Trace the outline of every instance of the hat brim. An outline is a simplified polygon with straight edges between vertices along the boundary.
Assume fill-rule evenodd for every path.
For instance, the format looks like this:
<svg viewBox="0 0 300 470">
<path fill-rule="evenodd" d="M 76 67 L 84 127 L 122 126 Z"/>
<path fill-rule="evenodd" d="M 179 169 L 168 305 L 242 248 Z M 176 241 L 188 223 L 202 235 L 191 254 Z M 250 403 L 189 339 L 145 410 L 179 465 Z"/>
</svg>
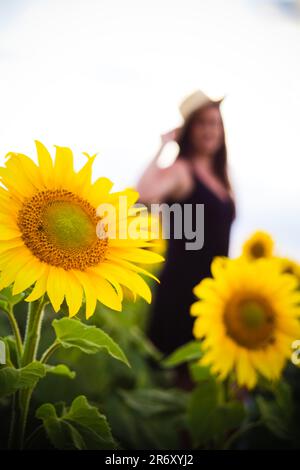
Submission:
<svg viewBox="0 0 300 470">
<path fill-rule="evenodd" d="M 226 96 L 224 94 L 224 96 L 217 100 L 210 99 L 206 102 L 197 107 L 190 112 L 186 117 L 182 117 L 183 121 L 182 124 L 177 127 L 177 139 L 175 140 L 179 140 L 188 122 L 193 114 L 209 105 L 221 105 L 224 100 Z"/>
</svg>

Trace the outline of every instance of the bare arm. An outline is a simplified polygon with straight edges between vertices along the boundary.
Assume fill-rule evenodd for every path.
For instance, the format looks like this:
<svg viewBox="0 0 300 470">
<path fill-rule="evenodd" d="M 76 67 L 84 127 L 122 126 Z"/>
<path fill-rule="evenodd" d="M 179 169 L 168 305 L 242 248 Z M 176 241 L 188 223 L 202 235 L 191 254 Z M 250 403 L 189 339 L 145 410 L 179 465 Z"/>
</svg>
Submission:
<svg viewBox="0 0 300 470">
<path fill-rule="evenodd" d="M 155 203 L 159 203 L 169 198 L 181 198 L 189 191 L 192 185 L 187 165 L 185 162 L 176 161 L 174 164 L 167 168 L 160 168 L 157 164 L 158 159 L 166 143 L 175 140 L 176 130 L 174 130 L 162 136 L 162 143 L 157 153 L 152 161 L 141 177 L 137 185 L 137 189 L 140 194 L 141 201 L 147 204 Z"/>
</svg>

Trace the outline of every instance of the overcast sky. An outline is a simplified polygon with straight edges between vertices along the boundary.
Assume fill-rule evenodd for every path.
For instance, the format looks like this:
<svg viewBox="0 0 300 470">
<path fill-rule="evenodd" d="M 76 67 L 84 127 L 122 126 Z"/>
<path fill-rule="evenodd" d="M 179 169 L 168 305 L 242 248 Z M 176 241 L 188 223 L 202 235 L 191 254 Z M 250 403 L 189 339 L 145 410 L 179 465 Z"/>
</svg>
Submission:
<svg viewBox="0 0 300 470">
<path fill-rule="evenodd" d="M 200 87 L 213 96 L 227 95 L 223 108 L 229 151 L 231 171 L 238 203 L 238 216 L 233 232 L 231 252 L 236 255 L 244 238 L 255 229 L 266 229 L 274 235 L 280 254 L 300 258 L 300 226 L 299 222 L 300 194 L 299 176 L 300 164 L 300 24 L 299 19 L 284 13 L 267 1 L 220 0 L 0 0 L 0 161 L 10 149 L 34 155 L 34 138 L 50 146 L 54 144 L 69 146 L 75 150 L 77 166 L 83 162 L 82 151 L 101 153 L 95 166 L 95 176 L 106 175 L 115 181 L 118 188 L 134 184 L 138 176 L 155 151 L 161 133 L 180 123 L 177 105 L 185 95 Z"/>
</svg>

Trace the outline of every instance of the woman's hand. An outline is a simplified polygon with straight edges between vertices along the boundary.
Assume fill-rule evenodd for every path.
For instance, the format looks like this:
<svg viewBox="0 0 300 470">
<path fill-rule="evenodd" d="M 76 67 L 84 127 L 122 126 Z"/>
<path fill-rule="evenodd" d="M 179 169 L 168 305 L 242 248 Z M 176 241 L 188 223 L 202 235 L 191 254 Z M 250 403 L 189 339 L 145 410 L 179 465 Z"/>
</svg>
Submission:
<svg viewBox="0 0 300 470">
<path fill-rule="evenodd" d="M 161 135 L 161 142 L 164 147 L 167 143 L 174 141 L 177 141 L 179 133 L 180 128 L 175 128 Z"/>
</svg>

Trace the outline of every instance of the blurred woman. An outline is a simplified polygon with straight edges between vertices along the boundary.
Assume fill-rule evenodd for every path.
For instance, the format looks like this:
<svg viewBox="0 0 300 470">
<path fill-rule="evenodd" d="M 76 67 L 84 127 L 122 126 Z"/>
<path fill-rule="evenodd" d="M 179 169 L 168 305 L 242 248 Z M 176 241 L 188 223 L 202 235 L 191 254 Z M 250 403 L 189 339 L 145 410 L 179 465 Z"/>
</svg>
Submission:
<svg viewBox="0 0 300 470">
<path fill-rule="evenodd" d="M 160 277 L 161 281 L 154 302 L 149 331 L 150 340 L 166 355 L 193 338 L 192 333 L 193 319 L 190 315 L 190 305 L 194 302 L 193 287 L 205 277 L 210 276 L 210 266 L 214 256 L 227 256 L 228 252 L 230 231 L 235 212 L 233 198 L 227 170 L 227 155 L 223 123 L 220 111 L 220 101 L 213 101 L 201 91 L 197 91 L 184 100 L 180 107 L 184 122 L 183 126 L 162 136 L 161 146 L 158 153 L 139 181 L 137 188 L 142 202 L 148 204 L 165 202 L 169 204 L 178 203 L 182 206 L 187 203 L 192 205 L 194 221 L 196 204 L 204 204 L 204 244 L 201 250 L 186 250 L 186 238 L 176 239 L 173 232 L 174 223 L 170 222 L 171 227 L 165 264 Z M 178 141 L 179 153 L 174 164 L 164 169 L 159 168 L 157 161 L 165 145 L 172 140 Z"/>
</svg>

